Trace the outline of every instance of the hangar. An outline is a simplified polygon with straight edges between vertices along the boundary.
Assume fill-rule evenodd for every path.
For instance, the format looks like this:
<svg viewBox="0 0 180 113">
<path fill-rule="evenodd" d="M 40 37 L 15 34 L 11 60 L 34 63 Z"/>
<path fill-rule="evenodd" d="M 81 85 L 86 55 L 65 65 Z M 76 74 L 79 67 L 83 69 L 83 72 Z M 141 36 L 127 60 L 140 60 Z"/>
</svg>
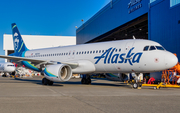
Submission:
<svg viewBox="0 0 180 113">
<path fill-rule="evenodd" d="M 28 49 L 36 49 L 52 47 L 64 46 L 71 45 L 75 45 L 76 43 L 76 37 L 74 36 L 51 36 L 35 35 L 21 35 Z M 12 35 L 8 34 L 4 34 L 3 37 L 3 50 L 5 51 L 5 55 L 10 55 L 8 54 L 14 53 L 14 51 L 13 40 Z"/>
<path fill-rule="evenodd" d="M 132 36 L 135 36 L 136 38 L 143 39 L 147 39 L 152 40 L 158 42 L 166 48 L 167 50 L 177 54 L 180 59 L 180 43 L 179 45 L 180 39 L 180 0 L 111 0 L 111 2 L 109 3 L 99 11 L 92 17 L 76 30 L 77 44 L 88 43 L 115 40 L 132 39 Z"/>
</svg>

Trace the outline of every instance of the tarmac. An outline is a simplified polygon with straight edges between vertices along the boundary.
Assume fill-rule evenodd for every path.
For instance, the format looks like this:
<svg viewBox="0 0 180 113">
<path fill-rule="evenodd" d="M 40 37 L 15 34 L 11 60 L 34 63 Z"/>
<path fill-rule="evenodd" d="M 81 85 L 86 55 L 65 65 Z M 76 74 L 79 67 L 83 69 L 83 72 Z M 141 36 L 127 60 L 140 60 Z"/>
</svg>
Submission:
<svg viewBox="0 0 180 113">
<path fill-rule="evenodd" d="M 0 77 L 0 113 L 138 113 L 168 113 L 173 112 L 175 113 L 180 111 L 180 88 L 162 88 L 158 90 L 154 90 L 153 87 L 144 87 L 141 89 L 132 89 L 132 87 L 121 82 L 110 81 L 105 79 L 92 79 L 92 85 L 83 85 L 80 83 L 81 79 L 72 79 L 67 82 L 62 82 L 56 83 L 52 86 L 45 86 L 41 84 L 41 77 L 25 78 L 6 78 Z"/>
</svg>

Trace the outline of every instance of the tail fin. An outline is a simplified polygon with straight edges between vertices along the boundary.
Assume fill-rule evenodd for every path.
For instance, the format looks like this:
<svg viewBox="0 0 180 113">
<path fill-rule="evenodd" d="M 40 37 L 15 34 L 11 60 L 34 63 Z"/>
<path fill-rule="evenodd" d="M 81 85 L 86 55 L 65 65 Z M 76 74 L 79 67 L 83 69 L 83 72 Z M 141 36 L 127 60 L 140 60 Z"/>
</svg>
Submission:
<svg viewBox="0 0 180 113">
<path fill-rule="evenodd" d="M 14 52 L 17 53 L 22 53 L 23 51 L 27 51 L 28 50 L 25 44 L 24 43 L 24 42 L 18 29 L 16 24 L 14 22 L 12 25 L 13 40 L 14 48 Z"/>
</svg>

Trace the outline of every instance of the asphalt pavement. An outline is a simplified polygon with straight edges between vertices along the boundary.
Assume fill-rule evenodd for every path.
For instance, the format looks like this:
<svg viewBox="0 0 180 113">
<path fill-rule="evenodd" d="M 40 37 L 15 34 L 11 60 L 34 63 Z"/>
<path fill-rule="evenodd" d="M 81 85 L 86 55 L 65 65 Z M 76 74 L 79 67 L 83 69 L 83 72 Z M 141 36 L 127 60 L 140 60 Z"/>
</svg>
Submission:
<svg viewBox="0 0 180 113">
<path fill-rule="evenodd" d="M 81 79 L 72 79 L 67 82 L 62 82 L 56 83 L 52 86 L 45 86 L 41 84 L 41 77 L 25 78 L 6 78 L 0 77 L 0 113 L 153 113 L 168 113 L 173 112 L 175 113 L 180 112 L 180 88 L 162 88 L 158 90 L 155 90 L 151 87 L 144 87 L 141 89 L 132 89 L 132 87 L 121 82 L 110 81 L 105 79 L 92 79 L 92 85 L 83 85 L 80 83 Z"/>
</svg>

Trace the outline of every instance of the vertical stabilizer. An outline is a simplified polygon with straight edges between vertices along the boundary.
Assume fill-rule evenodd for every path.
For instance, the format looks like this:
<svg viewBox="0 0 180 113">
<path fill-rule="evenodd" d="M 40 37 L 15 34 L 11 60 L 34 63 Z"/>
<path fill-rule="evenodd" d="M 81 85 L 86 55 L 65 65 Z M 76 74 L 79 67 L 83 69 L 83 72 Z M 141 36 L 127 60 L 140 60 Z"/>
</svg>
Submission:
<svg viewBox="0 0 180 113">
<path fill-rule="evenodd" d="M 13 37 L 14 51 L 16 53 L 22 53 L 23 51 L 27 51 L 28 50 L 25 44 L 24 43 L 24 42 L 18 29 L 16 24 L 14 22 L 12 25 L 12 33 Z"/>
</svg>

